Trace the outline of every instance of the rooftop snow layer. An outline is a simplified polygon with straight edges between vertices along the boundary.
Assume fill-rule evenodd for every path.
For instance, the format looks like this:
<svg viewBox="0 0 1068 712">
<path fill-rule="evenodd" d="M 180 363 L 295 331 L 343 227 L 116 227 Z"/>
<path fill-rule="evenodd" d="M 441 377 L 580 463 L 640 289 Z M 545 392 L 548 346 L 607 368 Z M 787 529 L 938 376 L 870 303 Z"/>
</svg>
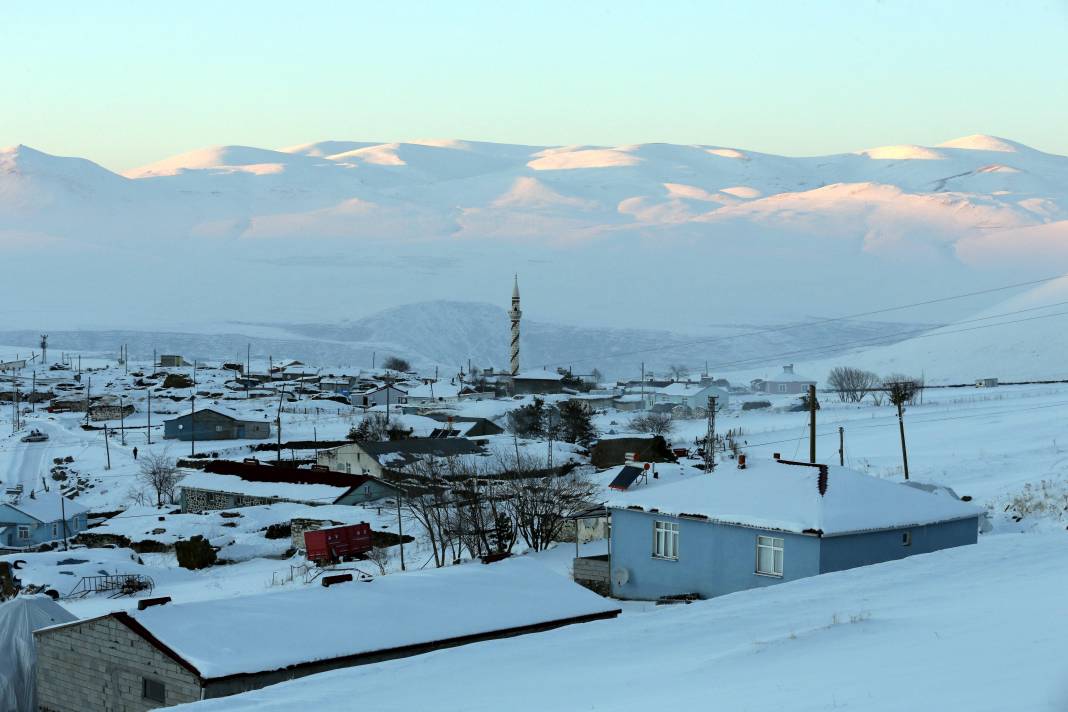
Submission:
<svg viewBox="0 0 1068 712">
<path fill-rule="evenodd" d="M 67 520 L 74 516 L 88 512 L 87 508 L 54 492 L 37 493 L 33 499 L 27 496 L 21 498 L 17 503 L 5 503 L 12 508 L 43 523 L 49 523 L 63 520 L 64 514 Z"/>
<path fill-rule="evenodd" d="M 367 582 L 183 604 L 170 604 L 130 613 L 132 618 L 207 678 L 273 670 L 295 665 L 551 622 L 618 611 L 618 606 L 558 575 L 531 559 L 516 559 L 489 566 L 473 564 L 380 577 Z"/>
<path fill-rule="evenodd" d="M 825 495 L 819 495 L 817 467 L 770 462 L 753 462 L 745 471 L 724 465 L 709 476 L 705 474 L 650 480 L 650 484 L 614 494 L 607 506 L 618 508 L 636 506 L 673 515 L 701 515 L 717 522 L 792 532 L 820 531 L 825 536 L 920 525 L 979 516 L 982 511 L 973 505 L 866 475 L 843 467 L 828 466 L 828 481 Z"/>
<path fill-rule="evenodd" d="M 207 473 L 198 471 L 187 474 L 179 483 L 180 487 L 235 493 L 258 497 L 273 497 L 292 501 L 332 503 L 352 488 L 318 484 L 303 484 L 299 483 L 248 481 L 238 476 Z M 364 479 L 355 479 L 353 486 L 358 486 Z"/>
</svg>

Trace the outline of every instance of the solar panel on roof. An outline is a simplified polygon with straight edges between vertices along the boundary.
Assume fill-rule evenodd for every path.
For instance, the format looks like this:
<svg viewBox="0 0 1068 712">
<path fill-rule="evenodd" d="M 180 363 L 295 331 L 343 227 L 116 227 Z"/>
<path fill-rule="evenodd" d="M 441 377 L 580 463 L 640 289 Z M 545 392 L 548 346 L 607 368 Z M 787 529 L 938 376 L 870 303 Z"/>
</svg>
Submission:
<svg viewBox="0 0 1068 712">
<path fill-rule="evenodd" d="M 609 485 L 610 488 L 623 491 L 628 489 L 631 484 L 640 476 L 643 474 L 644 470 L 638 467 L 628 465 L 623 467 L 622 469 Z"/>
</svg>

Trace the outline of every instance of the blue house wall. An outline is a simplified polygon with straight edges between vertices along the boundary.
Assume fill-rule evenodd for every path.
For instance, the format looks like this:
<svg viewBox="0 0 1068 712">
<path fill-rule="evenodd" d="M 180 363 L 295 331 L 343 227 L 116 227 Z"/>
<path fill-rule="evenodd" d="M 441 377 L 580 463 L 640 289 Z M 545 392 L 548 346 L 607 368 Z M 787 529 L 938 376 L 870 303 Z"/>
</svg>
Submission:
<svg viewBox="0 0 1068 712">
<path fill-rule="evenodd" d="M 4 530 L 0 535 L 0 547 L 15 548 L 31 547 L 53 541 L 61 540 L 64 535 L 62 521 L 43 523 L 5 504 L 0 504 L 0 529 Z M 85 514 L 78 514 L 67 519 L 67 536 L 71 537 L 87 528 L 87 519 Z M 23 539 L 19 537 L 19 526 L 29 527 L 30 539 Z"/>
<path fill-rule="evenodd" d="M 978 535 L 978 516 L 959 520 L 912 527 L 821 538 L 820 555 L 820 573 L 836 571 L 898 559 L 948 548 L 976 543 Z"/>
<path fill-rule="evenodd" d="M 649 600 L 667 596 L 694 593 L 706 598 L 820 574 L 820 539 L 812 536 L 727 525 L 698 519 L 682 518 L 632 510 L 613 509 L 611 533 L 611 569 L 626 568 L 629 573 L 628 582 L 619 586 L 612 580 L 612 595 L 619 598 Z M 780 578 L 756 573 L 757 536 L 769 536 L 784 539 L 783 574 Z M 658 520 L 679 524 L 678 560 L 659 559 L 653 556 L 654 525 Z"/>
</svg>

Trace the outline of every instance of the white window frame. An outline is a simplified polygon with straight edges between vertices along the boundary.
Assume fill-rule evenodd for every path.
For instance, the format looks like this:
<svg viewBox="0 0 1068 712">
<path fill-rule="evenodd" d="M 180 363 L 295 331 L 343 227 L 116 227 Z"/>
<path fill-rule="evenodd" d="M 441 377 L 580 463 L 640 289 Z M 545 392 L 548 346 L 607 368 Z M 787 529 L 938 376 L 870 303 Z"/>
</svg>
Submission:
<svg viewBox="0 0 1068 712">
<path fill-rule="evenodd" d="M 788 391 L 788 385 L 786 384 L 777 384 L 777 392 L 780 393 L 787 393 Z"/>
<path fill-rule="evenodd" d="M 31 527 L 28 525 L 17 525 L 17 536 L 18 540 L 31 540 Z"/>
<path fill-rule="evenodd" d="M 777 537 L 758 535 L 756 539 L 756 574 L 759 575 L 779 578 L 783 577 L 784 563 L 784 539 Z M 762 568 L 762 555 L 764 551 L 771 551 L 771 570 Z"/>
<path fill-rule="evenodd" d="M 907 530 L 902 533 L 902 537 L 901 542 L 903 547 L 910 547 L 912 544 L 912 534 L 911 530 Z"/>
<path fill-rule="evenodd" d="M 652 558 L 668 560 L 679 560 L 679 524 L 675 522 L 654 520 Z"/>
<path fill-rule="evenodd" d="M 53 538 L 55 538 L 59 536 L 59 524 L 54 522 L 53 524 L 52 522 L 52 534 Z"/>
</svg>

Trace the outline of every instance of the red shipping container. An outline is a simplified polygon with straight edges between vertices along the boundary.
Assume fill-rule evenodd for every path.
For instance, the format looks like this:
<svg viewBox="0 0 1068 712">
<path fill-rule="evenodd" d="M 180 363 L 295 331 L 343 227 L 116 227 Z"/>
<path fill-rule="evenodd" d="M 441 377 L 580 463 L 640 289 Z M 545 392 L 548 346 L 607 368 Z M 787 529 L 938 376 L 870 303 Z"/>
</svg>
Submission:
<svg viewBox="0 0 1068 712">
<path fill-rule="evenodd" d="M 368 552 L 372 549 L 371 536 L 371 526 L 367 523 L 355 524 L 316 530 L 311 530 L 304 532 L 305 547 L 308 560 L 320 562 L 325 561 L 336 561 L 349 557 L 359 556 Z"/>
</svg>

